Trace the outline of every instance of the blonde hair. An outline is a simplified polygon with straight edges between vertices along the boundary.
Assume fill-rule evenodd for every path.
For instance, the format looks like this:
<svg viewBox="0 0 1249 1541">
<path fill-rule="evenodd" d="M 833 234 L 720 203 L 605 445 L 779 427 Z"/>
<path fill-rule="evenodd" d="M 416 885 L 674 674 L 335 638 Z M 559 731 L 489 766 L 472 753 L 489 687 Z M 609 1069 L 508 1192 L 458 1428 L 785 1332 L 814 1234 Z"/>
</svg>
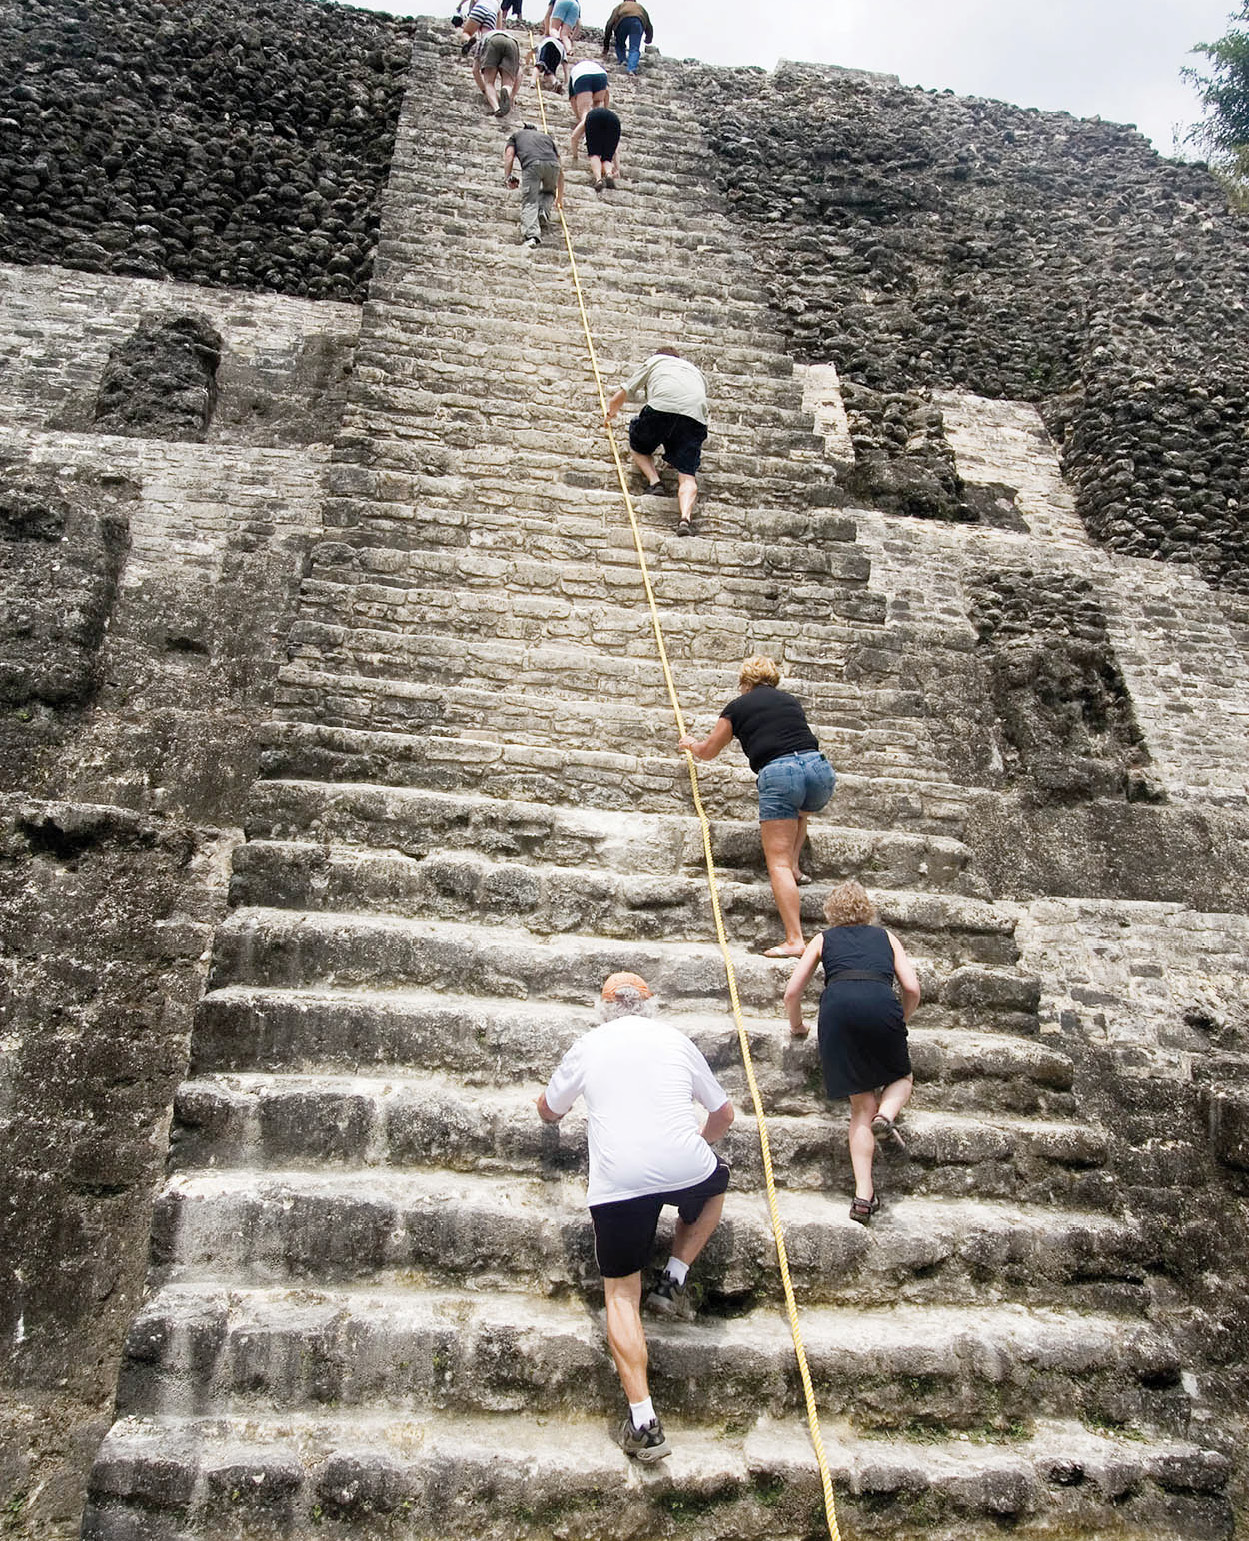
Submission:
<svg viewBox="0 0 1249 1541">
<path fill-rule="evenodd" d="M 878 917 L 874 904 L 862 886 L 856 880 L 848 880 L 838 885 L 829 893 L 824 906 L 824 915 L 831 927 L 874 924 L 878 923 Z"/>
<path fill-rule="evenodd" d="M 752 655 L 743 662 L 739 677 L 739 689 L 744 692 L 762 684 L 777 686 L 781 677 L 780 672 L 773 660 L 765 655 Z"/>
</svg>

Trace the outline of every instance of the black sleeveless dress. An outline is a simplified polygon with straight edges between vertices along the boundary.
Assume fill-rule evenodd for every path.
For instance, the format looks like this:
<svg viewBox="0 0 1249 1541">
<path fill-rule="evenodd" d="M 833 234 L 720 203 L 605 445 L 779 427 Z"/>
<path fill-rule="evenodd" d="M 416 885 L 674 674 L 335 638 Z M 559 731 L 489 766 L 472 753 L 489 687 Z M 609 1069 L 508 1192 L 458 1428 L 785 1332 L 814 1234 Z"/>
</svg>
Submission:
<svg viewBox="0 0 1249 1541">
<path fill-rule="evenodd" d="M 880 1088 L 911 1073 L 906 1031 L 901 1004 L 892 987 L 894 976 L 892 949 L 885 929 L 876 926 L 860 925 L 832 927 L 823 933 L 821 957 L 826 981 L 820 1002 L 818 1024 L 819 1050 L 827 1096 L 838 1099 Z M 845 971 L 875 975 L 869 979 L 839 979 L 834 976 Z"/>
</svg>

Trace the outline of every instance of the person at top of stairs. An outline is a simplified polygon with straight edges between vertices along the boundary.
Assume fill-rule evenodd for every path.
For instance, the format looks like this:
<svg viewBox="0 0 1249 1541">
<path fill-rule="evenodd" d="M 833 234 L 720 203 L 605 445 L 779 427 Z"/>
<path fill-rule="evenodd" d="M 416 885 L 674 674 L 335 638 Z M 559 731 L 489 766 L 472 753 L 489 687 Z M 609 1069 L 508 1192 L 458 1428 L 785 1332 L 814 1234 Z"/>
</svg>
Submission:
<svg viewBox="0 0 1249 1541">
<path fill-rule="evenodd" d="M 698 492 L 697 478 L 708 421 L 706 382 L 698 368 L 670 347 L 661 347 L 614 393 L 607 405 L 606 416 L 609 423 L 627 399 L 643 400 L 642 413 L 629 423 L 629 440 L 632 459 L 647 481 L 643 492 L 662 494 L 664 490 L 653 456 L 662 446 L 665 458 L 678 472 L 679 535 L 692 533 L 693 511 Z"/>
<path fill-rule="evenodd" d="M 880 926 L 875 908 L 861 884 L 847 880 L 832 890 L 824 906 L 829 928 L 812 939 L 787 985 L 784 998 L 792 1035 L 803 1038 L 808 1031 L 801 1014 L 802 994 L 818 962 L 823 962 L 825 978 L 818 1019 L 819 1051 L 827 1095 L 832 1099 L 849 1098 L 851 1110 L 848 1140 L 856 1186 L 849 1217 L 866 1225 L 880 1206 L 874 1189 L 873 1166 L 877 1137 L 891 1137 L 899 1149 L 906 1147 L 894 1124 L 914 1089 L 905 1025 L 921 1001 L 917 973 L 897 936 Z M 895 978 L 901 993 L 900 1002 L 893 990 Z"/>
<path fill-rule="evenodd" d="M 510 13 L 514 15 L 518 24 L 523 24 L 523 17 L 522 10 L 523 0 L 501 0 L 500 9 L 500 17 L 502 21 Z"/>
<path fill-rule="evenodd" d="M 647 1297 L 647 1307 L 663 1315 L 690 1315 L 686 1288 L 688 1271 L 719 1223 L 730 1169 L 710 1148 L 733 1123 L 734 1109 L 701 1053 L 683 1033 L 653 1019 L 655 1003 L 643 978 L 628 972 L 612 974 L 603 984 L 599 1007 L 601 1025 L 579 1038 L 564 1056 L 535 1105 L 543 1122 L 555 1125 L 583 1095 L 588 1109 L 589 1176 L 587 1198 L 593 1223 L 596 1258 L 604 1283 L 608 1345 L 631 1408 L 616 1437 L 626 1453 L 647 1464 L 672 1453 L 648 1390 L 646 1340 L 641 1318 L 642 1273 L 649 1261 L 662 1207 L 674 1205 L 679 1213 L 669 1262 Z M 701 1130 L 691 1113 L 694 1099 L 708 1111 Z"/>
<path fill-rule="evenodd" d="M 559 35 L 568 47 L 580 33 L 581 6 L 578 0 L 550 0 L 542 25 L 542 33 L 547 34 Z"/>
<path fill-rule="evenodd" d="M 836 775 L 810 729 L 801 703 L 792 694 L 777 689 L 781 673 L 771 658 L 756 654 L 744 660 L 739 677 L 739 696 L 727 704 L 711 733 L 701 741 L 686 733 L 677 745 L 705 762 L 715 758 L 736 735 L 756 777 L 761 839 L 776 906 L 786 932 L 784 942 L 765 951 L 768 957 L 800 957 L 804 951 L 799 892 L 799 861 L 807 832 L 808 816 L 827 805 L 835 789 Z"/>
<path fill-rule="evenodd" d="M 585 122 L 585 142 L 596 191 L 613 188 L 620 171 L 619 142 L 621 135 L 620 118 L 609 108 L 595 107 L 587 115 Z"/>
<path fill-rule="evenodd" d="M 649 46 L 653 41 L 653 27 L 646 9 L 636 0 L 621 0 L 608 18 L 603 35 L 603 57 L 607 58 L 614 37 L 617 62 L 626 66 L 629 75 L 636 75 L 639 66 L 642 37 Z"/>
<path fill-rule="evenodd" d="M 496 28 L 478 35 L 472 53 L 472 65 L 474 78 L 493 114 L 499 118 L 507 115 L 519 90 L 521 63 L 520 50 L 517 42 L 506 30 Z"/>
<path fill-rule="evenodd" d="M 607 75 L 599 63 L 588 60 L 580 60 L 571 65 L 569 83 L 569 99 L 576 121 L 569 140 L 569 153 L 575 159 L 580 141 L 585 133 L 585 118 L 591 107 L 607 107 L 610 103 L 610 93 Z"/>
<path fill-rule="evenodd" d="M 464 40 L 461 49 L 462 56 L 468 54 L 478 33 L 493 30 L 498 26 L 499 12 L 496 0 L 474 0 L 463 20 L 462 27 Z"/>
<path fill-rule="evenodd" d="M 522 191 L 521 219 L 523 241 L 532 249 L 540 244 L 542 231 L 549 222 L 553 212 L 562 206 L 565 180 L 553 137 L 526 123 L 508 139 L 504 152 L 504 182 L 510 188 L 520 187 Z M 513 174 L 516 161 L 521 166 L 520 179 Z"/>
</svg>

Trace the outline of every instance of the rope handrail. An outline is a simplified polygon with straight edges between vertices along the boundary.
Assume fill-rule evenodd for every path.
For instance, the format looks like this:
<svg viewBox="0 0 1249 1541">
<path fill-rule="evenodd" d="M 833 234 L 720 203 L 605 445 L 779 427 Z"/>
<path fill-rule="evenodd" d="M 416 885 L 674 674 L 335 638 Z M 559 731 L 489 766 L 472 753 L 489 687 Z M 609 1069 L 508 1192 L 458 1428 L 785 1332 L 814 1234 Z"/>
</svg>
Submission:
<svg viewBox="0 0 1249 1541">
<path fill-rule="evenodd" d="M 718 943 L 724 964 L 733 1018 L 757 1125 L 769 1213 L 793 1345 L 803 1390 L 809 1433 L 819 1471 L 827 1526 L 831 1541 L 840 1541 L 833 1491 L 790 1273 L 782 1223 L 779 1211 L 767 1125 L 742 1012 L 735 971 L 723 919 L 713 856 L 710 824 L 701 796 L 694 756 L 687 750 L 685 756 L 694 806 L 700 827 L 708 888 Z M 603 427 L 611 452 L 630 525 L 665 685 L 680 737 L 687 732 L 680 701 L 671 670 L 641 534 L 620 451 L 607 414 L 607 402 L 570 228 L 561 203 L 558 211 L 589 358 L 600 403 Z M 536 84 L 543 131 L 549 133 L 542 83 Z M 533 35 L 530 31 L 530 47 L 533 52 Z"/>
</svg>

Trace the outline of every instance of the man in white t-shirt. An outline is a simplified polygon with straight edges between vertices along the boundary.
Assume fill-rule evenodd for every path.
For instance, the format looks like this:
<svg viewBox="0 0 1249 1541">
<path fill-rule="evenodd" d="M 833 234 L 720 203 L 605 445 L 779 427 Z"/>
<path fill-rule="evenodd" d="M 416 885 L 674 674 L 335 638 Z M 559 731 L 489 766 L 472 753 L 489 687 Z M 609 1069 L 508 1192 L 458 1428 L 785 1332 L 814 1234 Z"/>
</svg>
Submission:
<svg viewBox="0 0 1249 1541">
<path fill-rule="evenodd" d="M 666 1315 L 687 1314 L 685 1289 L 688 1270 L 711 1236 L 721 1216 L 730 1170 L 710 1148 L 733 1123 L 734 1108 L 701 1054 L 685 1035 L 645 1014 L 654 1008 L 649 987 L 637 974 L 616 973 L 603 983 L 600 1011 L 605 1020 L 568 1050 L 536 1104 L 542 1121 L 555 1124 L 584 1095 L 588 1113 L 589 1167 L 588 1201 L 594 1226 L 597 1262 L 604 1281 L 608 1345 L 631 1408 L 616 1437 L 626 1453 L 648 1464 L 672 1453 L 647 1389 L 647 1346 L 640 1315 L 642 1270 L 649 1261 L 661 1208 L 676 1205 L 678 1217 L 669 1264 L 647 1297 L 646 1307 Z M 708 1112 L 700 1129 L 691 1104 L 697 1100 Z"/>
</svg>

